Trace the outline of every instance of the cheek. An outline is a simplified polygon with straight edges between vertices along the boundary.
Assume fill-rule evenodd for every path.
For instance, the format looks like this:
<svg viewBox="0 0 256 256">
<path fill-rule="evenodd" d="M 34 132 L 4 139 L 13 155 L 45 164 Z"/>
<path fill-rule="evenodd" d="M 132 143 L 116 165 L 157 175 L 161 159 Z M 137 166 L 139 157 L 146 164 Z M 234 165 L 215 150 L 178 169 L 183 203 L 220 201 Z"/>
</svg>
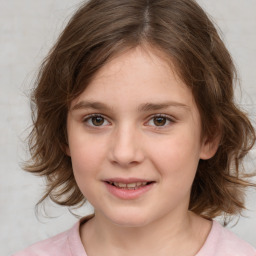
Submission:
<svg viewBox="0 0 256 256">
<path fill-rule="evenodd" d="M 88 139 L 83 142 L 80 137 L 79 141 L 73 141 L 70 146 L 71 158 L 74 176 L 78 186 L 83 195 L 87 199 L 91 202 L 94 202 L 94 198 L 95 196 L 93 192 L 97 189 L 97 182 L 99 179 L 99 175 L 102 168 L 102 161 L 104 153 L 103 154 L 103 149 L 100 145 L 89 140 Z"/>
<path fill-rule="evenodd" d="M 106 152 L 103 141 L 97 140 L 93 140 L 87 137 L 82 137 L 78 136 L 74 138 L 73 139 L 70 144 L 70 150 L 73 169 L 74 175 L 78 177 L 83 176 L 83 177 L 92 175 L 93 174 L 99 170 L 103 160 L 105 157 L 105 152 Z"/>
<path fill-rule="evenodd" d="M 154 159 L 161 159 L 161 161 L 159 162 L 167 163 L 171 161 L 173 165 L 185 164 L 194 160 L 199 160 L 200 148 L 198 141 L 192 136 L 186 136 L 185 132 L 180 134 L 164 138 L 160 140 L 159 139 L 157 143 L 151 143 L 146 148 L 150 149 L 150 153 Z"/>
<path fill-rule="evenodd" d="M 163 179 L 165 179 L 172 183 L 172 185 L 178 189 L 180 186 L 185 185 L 190 186 L 192 183 L 198 166 L 200 149 L 197 139 L 190 133 L 181 132 L 175 136 L 170 136 L 169 138 L 165 138 L 156 145 L 147 146 L 152 149 L 149 153 L 151 156 L 152 161 L 158 171 L 162 175 Z"/>
</svg>

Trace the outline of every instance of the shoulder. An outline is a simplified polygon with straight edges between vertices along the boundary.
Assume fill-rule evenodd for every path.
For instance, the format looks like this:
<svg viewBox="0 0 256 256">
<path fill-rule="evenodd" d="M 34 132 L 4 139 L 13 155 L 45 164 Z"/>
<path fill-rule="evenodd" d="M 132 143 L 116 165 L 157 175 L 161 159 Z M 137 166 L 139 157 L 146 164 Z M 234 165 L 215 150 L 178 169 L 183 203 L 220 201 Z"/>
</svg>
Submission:
<svg viewBox="0 0 256 256">
<path fill-rule="evenodd" d="M 47 256 L 51 255 L 58 256 L 75 256 L 77 255 L 86 256 L 80 237 L 79 232 L 80 222 L 82 221 L 80 221 L 70 229 L 53 237 L 39 242 L 32 245 L 24 250 L 13 255 L 11 256 Z"/>
<path fill-rule="evenodd" d="M 233 233 L 229 230 L 221 226 L 218 222 L 214 221 L 213 222 L 212 228 L 208 237 L 204 245 L 197 255 L 198 256 L 214 256 L 256 256 L 256 250 L 248 243 L 238 237 Z"/>
<path fill-rule="evenodd" d="M 59 255 L 71 255 L 69 252 L 68 243 L 67 238 L 68 240 L 68 231 L 67 231 L 48 239 L 39 242 L 34 244 L 22 251 L 18 253 L 13 255 L 14 256 L 34 256 Z M 65 254 L 62 253 L 65 252 Z"/>
<path fill-rule="evenodd" d="M 219 235 L 220 233 L 219 239 L 219 243 L 223 251 L 233 256 L 237 255 L 242 256 L 256 256 L 256 250 L 248 243 L 241 239 L 229 230 L 225 228 L 223 228 L 218 222 L 217 224 L 219 231 L 220 229 Z"/>
</svg>

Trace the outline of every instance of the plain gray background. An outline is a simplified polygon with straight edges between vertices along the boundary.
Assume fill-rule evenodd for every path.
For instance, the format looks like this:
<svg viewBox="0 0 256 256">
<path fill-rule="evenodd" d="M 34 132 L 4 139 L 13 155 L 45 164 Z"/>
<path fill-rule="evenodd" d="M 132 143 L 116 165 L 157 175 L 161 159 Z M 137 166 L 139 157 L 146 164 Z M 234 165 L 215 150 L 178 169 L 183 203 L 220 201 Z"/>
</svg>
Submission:
<svg viewBox="0 0 256 256">
<path fill-rule="evenodd" d="M 39 199 L 44 186 L 43 180 L 23 171 L 20 166 L 22 160 L 27 157 L 26 146 L 23 141 L 29 131 L 30 119 L 29 101 L 27 96 L 40 63 L 75 9 L 76 9 L 81 1 L 75 0 L 12 0 L 8 1 L 0 0 L 0 73 L 0 84 L 1 88 L 0 97 L 0 170 L 1 174 L 0 185 L 0 255 L 8 255 L 26 247 L 30 244 L 48 237 L 67 229 L 73 225 L 77 220 L 67 209 L 63 209 L 52 204 L 48 207 L 48 212 L 51 218 L 45 218 L 41 213 L 37 219 L 34 210 L 34 206 Z M 234 59 L 239 71 L 242 87 L 242 95 L 237 89 L 237 100 L 249 113 L 255 121 L 256 78 L 256 0 L 200 0 L 199 2 L 211 15 L 223 32 L 223 38 Z M 248 218 L 241 217 L 238 223 L 234 228 L 230 227 L 235 233 L 256 247 L 256 191 L 248 193 L 247 205 L 251 210 L 244 213 Z M 247 164 L 253 167 L 255 163 L 256 154 L 254 149 L 248 159 Z M 85 207 L 78 212 L 82 215 L 90 211 L 91 207 Z"/>
</svg>

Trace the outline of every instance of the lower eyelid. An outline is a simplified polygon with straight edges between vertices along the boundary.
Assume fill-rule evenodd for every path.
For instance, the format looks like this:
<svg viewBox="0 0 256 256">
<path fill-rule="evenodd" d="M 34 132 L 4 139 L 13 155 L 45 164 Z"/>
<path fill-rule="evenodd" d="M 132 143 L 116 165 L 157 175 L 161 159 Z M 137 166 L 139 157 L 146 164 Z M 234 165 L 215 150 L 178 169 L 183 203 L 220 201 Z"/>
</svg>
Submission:
<svg viewBox="0 0 256 256">
<path fill-rule="evenodd" d="M 83 118 L 82 121 L 82 122 L 87 124 L 89 125 L 87 126 L 94 127 L 98 127 L 107 126 L 105 125 L 96 126 L 88 124 L 88 122 L 88 121 L 94 117 L 100 117 L 104 119 L 104 122 L 107 122 L 109 125 L 110 123 L 107 119 L 107 118 L 100 114 L 91 114 L 93 115 L 88 115 Z"/>
<path fill-rule="evenodd" d="M 101 114 L 89 114 L 91 115 L 87 115 L 82 118 L 82 122 L 87 124 L 91 127 L 98 127 L 98 128 L 106 126 L 112 123 L 106 118 L 106 117 Z M 165 118 L 167 120 L 167 124 L 164 124 L 163 126 L 151 125 L 157 128 L 159 128 L 163 127 L 163 128 L 171 124 L 171 123 L 175 123 L 175 119 L 169 116 L 162 114 L 158 114 L 160 115 L 155 115 L 150 117 L 146 123 L 147 124 L 152 120 L 155 118 L 160 117 Z M 100 117 L 104 119 L 104 122 L 107 122 L 107 124 L 98 126 L 96 126 L 88 124 L 88 122 L 89 120 L 93 118 L 94 117 Z M 168 123 L 169 121 L 169 124 Z"/>
<path fill-rule="evenodd" d="M 157 115 L 155 115 L 150 117 L 146 123 L 147 125 L 151 120 L 152 122 L 154 118 L 161 117 L 166 119 L 166 123 L 168 123 L 161 126 L 161 125 L 159 126 L 155 125 L 151 124 L 153 125 L 149 125 L 147 126 L 151 126 L 157 129 L 159 129 L 167 127 L 175 122 L 174 120 L 175 119 L 168 116 L 161 114 Z"/>
</svg>

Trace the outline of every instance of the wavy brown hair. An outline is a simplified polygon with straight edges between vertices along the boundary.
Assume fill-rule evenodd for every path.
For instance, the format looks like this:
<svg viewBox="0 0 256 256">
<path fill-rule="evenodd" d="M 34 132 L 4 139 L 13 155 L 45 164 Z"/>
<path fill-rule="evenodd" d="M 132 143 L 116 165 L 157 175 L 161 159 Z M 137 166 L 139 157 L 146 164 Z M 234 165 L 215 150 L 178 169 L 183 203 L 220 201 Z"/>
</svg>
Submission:
<svg viewBox="0 0 256 256">
<path fill-rule="evenodd" d="M 247 186 L 255 186 L 246 179 L 246 174 L 242 167 L 242 160 L 255 143 L 255 131 L 247 116 L 234 102 L 234 82 L 236 78 L 236 71 L 229 53 L 219 36 L 213 23 L 197 3 L 193 0 L 91 0 L 83 4 L 73 16 L 62 33 L 47 57 L 42 64 L 32 96 L 33 129 L 29 138 L 29 145 L 32 158 L 25 166 L 25 170 L 45 177 L 47 181 L 47 189 L 40 202 L 49 197 L 57 204 L 69 206 L 78 206 L 83 204 L 86 200 L 78 188 L 73 174 L 71 160 L 65 151 L 67 145 L 66 120 L 71 101 L 81 94 L 100 69 L 110 60 L 125 51 L 138 46 L 149 45 L 153 48 L 161 51 L 175 67 L 179 76 L 191 90 L 201 115 L 202 131 L 202 136 L 207 136 L 210 141 L 221 134 L 220 144 L 214 157 L 208 160 L 200 160 L 196 176 L 192 188 L 189 209 L 194 212 L 209 219 L 222 214 L 234 215 L 240 213 L 244 206 L 244 191 Z"/>
</svg>

